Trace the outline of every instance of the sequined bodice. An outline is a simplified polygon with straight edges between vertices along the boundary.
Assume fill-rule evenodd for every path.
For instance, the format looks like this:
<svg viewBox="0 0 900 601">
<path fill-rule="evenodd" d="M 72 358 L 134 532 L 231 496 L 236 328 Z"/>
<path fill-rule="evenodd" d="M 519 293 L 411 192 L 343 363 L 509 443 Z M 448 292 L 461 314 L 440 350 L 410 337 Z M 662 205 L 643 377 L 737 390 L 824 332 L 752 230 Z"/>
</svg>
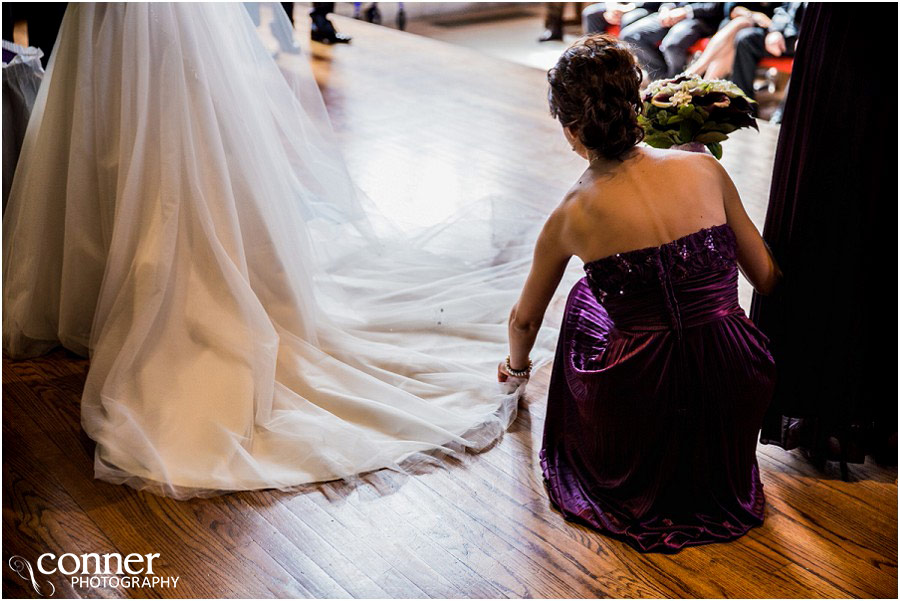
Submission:
<svg viewBox="0 0 900 601">
<path fill-rule="evenodd" d="M 737 284 L 736 243 L 734 233 L 727 223 L 698 231 L 663 245 L 624 252 L 584 264 L 588 283 L 596 298 L 604 307 L 619 329 L 681 329 L 715 320 L 723 316 L 743 312 L 738 303 Z"/>
</svg>

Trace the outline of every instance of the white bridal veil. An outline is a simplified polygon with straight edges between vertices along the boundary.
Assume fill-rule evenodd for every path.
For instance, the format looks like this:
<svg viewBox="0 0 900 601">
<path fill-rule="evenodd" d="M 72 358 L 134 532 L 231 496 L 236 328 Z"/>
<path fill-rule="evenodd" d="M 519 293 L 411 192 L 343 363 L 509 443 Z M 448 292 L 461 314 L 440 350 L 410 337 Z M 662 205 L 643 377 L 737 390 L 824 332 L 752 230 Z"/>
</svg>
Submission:
<svg viewBox="0 0 900 601">
<path fill-rule="evenodd" d="M 82 427 L 96 443 L 96 477 L 179 498 L 241 489 L 280 488 L 351 476 L 383 467 L 399 469 L 425 452 L 466 447 L 481 449 L 499 436 L 513 418 L 519 393 L 502 394 L 494 378 L 496 362 L 506 354 L 506 316 L 524 280 L 541 214 L 510 199 L 478 210 L 476 215 L 413 231 L 394 227 L 358 196 L 335 142 L 307 58 L 292 48 L 286 19 L 278 4 L 246 8 L 239 4 L 71 4 L 29 124 L 3 224 L 3 345 L 10 357 L 34 356 L 59 344 L 92 358 L 82 401 Z M 555 332 L 546 331 L 537 348 L 547 355 Z"/>
</svg>

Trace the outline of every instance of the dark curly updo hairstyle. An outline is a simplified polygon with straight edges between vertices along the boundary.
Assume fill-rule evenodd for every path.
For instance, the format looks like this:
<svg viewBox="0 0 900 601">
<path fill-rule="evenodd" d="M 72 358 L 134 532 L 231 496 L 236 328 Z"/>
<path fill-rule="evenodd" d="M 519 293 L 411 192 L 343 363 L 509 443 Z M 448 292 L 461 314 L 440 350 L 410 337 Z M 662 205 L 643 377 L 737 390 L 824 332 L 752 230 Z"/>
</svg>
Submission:
<svg viewBox="0 0 900 601">
<path fill-rule="evenodd" d="M 643 139 L 643 131 L 636 119 L 642 108 L 639 90 L 642 74 L 634 55 L 617 39 L 604 33 L 583 38 L 566 50 L 556 64 L 547 74 L 550 87 L 548 95 L 551 115 L 572 131 L 587 148 L 609 159 L 622 159 L 627 152 Z"/>
</svg>

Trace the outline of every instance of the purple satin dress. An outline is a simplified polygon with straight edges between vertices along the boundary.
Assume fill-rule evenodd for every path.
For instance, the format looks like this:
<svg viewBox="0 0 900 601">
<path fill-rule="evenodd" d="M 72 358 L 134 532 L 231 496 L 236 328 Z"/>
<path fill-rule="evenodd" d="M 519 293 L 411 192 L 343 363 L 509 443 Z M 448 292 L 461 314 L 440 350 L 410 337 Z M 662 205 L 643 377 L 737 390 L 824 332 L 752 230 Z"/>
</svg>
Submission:
<svg viewBox="0 0 900 601">
<path fill-rule="evenodd" d="M 686 546 L 726 541 L 739 537 L 763 521 L 765 500 L 755 453 L 759 429 L 774 389 L 775 367 L 766 338 L 747 317 L 738 302 L 735 235 L 729 226 L 721 225 L 699 231 L 659 247 L 632 250 L 585 264 L 586 276 L 575 285 L 569 295 L 550 385 L 541 462 L 550 498 L 567 519 L 582 522 L 646 552 L 675 552 Z"/>
</svg>

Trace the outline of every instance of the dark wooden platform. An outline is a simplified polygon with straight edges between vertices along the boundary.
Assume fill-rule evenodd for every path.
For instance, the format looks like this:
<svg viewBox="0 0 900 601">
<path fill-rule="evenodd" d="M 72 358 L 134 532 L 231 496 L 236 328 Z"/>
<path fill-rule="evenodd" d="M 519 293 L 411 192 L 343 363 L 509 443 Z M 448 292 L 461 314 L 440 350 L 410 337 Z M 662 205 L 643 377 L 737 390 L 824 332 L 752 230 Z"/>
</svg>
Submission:
<svg viewBox="0 0 900 601">
<path fill-rule="evenodd" d="M 3 363 L 3 597 L 37 596 L 7 565 L 12 554 L 35 560 L 41 553 L 160 553 L 157 574 L 180 577 L 177 589 L 74 590 L 63 578 L 55 578 L 56 596 L 274 597 L 895 597 L 897 592 L 897 469 L 851 465 L 851 482 L 841 482 L 836 465 L 820 473 L 797 454 L 762 445 L 758 454 L 768 500 L 766 523 L 736 542 L 688 549 L 673 556 L 639 554 L 626 545 L 565 521 L 548 505 L 537 461 L 545 406 L 546 370 L 537 376 L 517 421 L 499 444 L 482 455 L 467 456 L 452 467 L 413 477 L 383 471 L 367 476 L 359 486 L 323 484 L 302 495 L 260 491 L 181 503 L 92 480 L 93 444 L 79 428 L 79 399 L 88 363 L 61 350 L 37 360 Z M 546 111 L 544 74 L 437 42 L 340 18 L 337 27 L 355 36 L 351 46 L 316 47 L 315 69 L 354 176 L 363 189 L 384 207 L 413 207 L 436 202 L 461 202 L 512 194 L 550 210 L 582 168 Z M 777 128 L 763 127 L 762 133 L 743 132 L 725 145 L 725 162 L 758 223 L 764 213 Z"/>
</svg>

